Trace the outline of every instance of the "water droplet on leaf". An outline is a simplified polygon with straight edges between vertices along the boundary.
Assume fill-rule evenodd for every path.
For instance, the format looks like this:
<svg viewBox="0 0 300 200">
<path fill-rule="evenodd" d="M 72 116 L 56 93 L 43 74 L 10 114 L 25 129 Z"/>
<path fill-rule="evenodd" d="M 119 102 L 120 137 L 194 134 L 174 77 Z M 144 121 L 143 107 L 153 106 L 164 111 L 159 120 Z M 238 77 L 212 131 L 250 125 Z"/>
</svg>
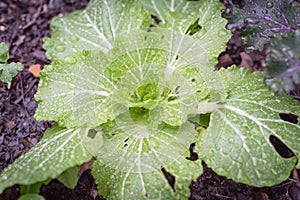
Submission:
<svg viewBox="0 0 300 200">
<path fill-rule="evenodd" d="M 70 39 L 72 42 L 76 42 L 80 39 L 79 38 L 73 35 L 73 37 L 72 35 Z"/>
<path fill-rule="evenodd" d="M 65 49 L 66 48 L 65 45 L 60 45 L 56 46 L 55 50 L 58 52 L 63 52 Z"/>
<path fill-rule="evenodd" d="M 244 159 L 240 156 L 241 157 L 238 157 L 237 161 L 241 163 L 243 163 Z"/>
<path fill-rule="evenodd" d="M 268 14 L 268 10 L 263 9 L 262 12 L 264 14 Z"/>
<path fill-rule="evenodd" d="M 235 139 L 232 138 L 228 139 L 228 142 L 231 144 L 235 143 L 234 142 L 234 140 Z"/>
<path fill-rule="evenodd" d="M 276 17 L 279 18 L 282 16 L 281 12 L 279 11 L 278 10 L 275 14 Z"/>
<path fill-rule="evenodd" d="M 76 62 L 76 58 L 69 56 L 65 58 L 65 62 L 69 63 L 70 64 L 75 64 Z"/>
<path fill-rule="evenodd" d="M 266 8 L 269 9 L 273 8 L 273 2 L 269 1 L 266 3 Z"/>
<path fill-rule="evenodd" d="M 226 30 L 221 29 L 221 30 L 218 31 L 218 35 L 221 37 L 226 36 L 228 34 Z"/>
</svg>

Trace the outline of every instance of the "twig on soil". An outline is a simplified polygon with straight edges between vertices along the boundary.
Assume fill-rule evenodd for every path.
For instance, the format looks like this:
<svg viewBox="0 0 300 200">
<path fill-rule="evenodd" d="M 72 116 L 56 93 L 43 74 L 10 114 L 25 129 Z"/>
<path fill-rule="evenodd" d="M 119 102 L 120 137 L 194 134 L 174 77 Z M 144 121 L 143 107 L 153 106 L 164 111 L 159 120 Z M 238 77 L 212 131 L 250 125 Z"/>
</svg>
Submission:
<svg viewBox="0 0 300 200">
<path fill-rule="evenodd" d="M 228 199 L 237 200 L 236 198 L 222 195 L 220 194 L 215 194 L 215 196 Z"/>
</svg>

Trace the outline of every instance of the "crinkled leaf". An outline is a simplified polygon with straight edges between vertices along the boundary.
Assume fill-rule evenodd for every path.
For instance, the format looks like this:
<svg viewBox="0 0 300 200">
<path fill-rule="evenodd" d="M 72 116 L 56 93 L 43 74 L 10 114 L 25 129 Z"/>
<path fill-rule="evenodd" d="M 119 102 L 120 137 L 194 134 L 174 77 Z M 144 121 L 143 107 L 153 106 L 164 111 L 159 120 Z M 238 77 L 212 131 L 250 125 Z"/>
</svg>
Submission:
<svg viewBox="0 0 300 200">
<path fill-rule="evenodd" d="M 52 34 L 51 38 L 44 38 L 44 47 L 47 51 L 46 54 L 49 59 L 63 58 L 73 52 L 76 52 L 84 50 L 99 50 L 106 52 L 113 47 L 115 38 L 120 35 L 135 29 L 139 29 L 150 25 L 150 16 L 144 9 L 140 1 L 138 0 L 93 0 L 88 4 L 87 8 L 82 11 L 77 11 L 72 13 L 66 17 L 61 18 L 57 17 L 52 20 L 51 25 Z"/>
<path fill-rule="evenodd" d="M 173 162 L 185 152 L 193 141 L 195 132 L 193 124 L 186 123 L 179 127 L 173 126 L 163 123 L 158 123 L 157 121 L 149 119 L 149 112 L 142 109 L 133 108 L 117 117 L 115 121 L 109 122 L 103 126 L 103 145 L 97 154 L 97 158 L 104 161 L 106 165 L 111 165 L 121 171 L 130 171 L 135 172 L 143 170 L 144 171 L 148 171 L 158 167 L 167 165 L 171 162 Z"/>
<path fill-rule="evenodd" d="M 211 52 L 205 45 L 204 41 L 175 31 L 157 28 L 150 32 L 133 32 L 129 35 L 124 35 L 116 40 L 114 49 L 108 53 L 115 60 L 106 68 L 105 75 L 115 81 L 118 86 L 114 100 L 128 107 L 132 107 L 137 106 L 149 109 L 158 106 L 150 112 L 154 115 L 158 115 L 163 118 L 162 120 L 171 125 L 180 125 L 187 120 L 187 116 L 196 112 L 197 108 L 196 101 L 207 98 L 209 90 L 222 90 L 222 83 L 217 86 L 216 79 L 212 70 L 215 60 Z M 140 99 L 141 96 L 140 91 L 145 90 L 147 85 L 147 93 L 154 88 L 159 89 L 157 98 L 144 101 L 135 101 L 130 103 L 130 99 Z M 211 86 L 211 82 L 215 82 L 213 89 Z M 225 45 L 224 37 L 222 41 Z"/>
<path fill-rule="evenodd" d="M 41 73 L 41 80 L 38 92 L 35 97 L 39 104 L 35 117 L 39 120 L 55 120 L 62 126 L 69 127 L 67 128 L 84 126 L 95 127 L 109 119 L 113 119 L 118 113 L 120 109 L 113 105 L 111 101 L 111 95 L 115 88 L 114 84 L 104 75 L 104 67 L 106 62 L 106 59 L 102 52 L 81 52 L 68 57 L 66 59 L 54 62 L 50 66 L 46 66 L 44 70 Z"/>
<path fill-rule="evenodd" d="M 7 61 L 9 57 L 8 50 L 8 45 L 5 43 L 0 43 L 0 62 L 7 62 Z"/>
<path fill-rule="evenodd" d="M 171 125 L 178 126 L 186 122 L 189 114 L 196 114 L 197 106 L 197 100 L 196 96 L 197 90 L 193 88 L 185 77 L 178 74 L 174 75 L 170 78 L 165 77 L 165 67 L 153 65 L 146 65 L 136 68 L 130 69 L 122 79 L 118 85 L 118 90 L 114 93 L 113 100 L 127 107 L 137 107 L 151 110 L 149 111 L 150 119 L 159 122 L 163 121 Z"/>
<path fill-rule="evenodd" d="M 179 32 L 182 34 L 190 34 L 196 37 L 201 40 L 201 46 L 207 51 L 209 51 L 209 56 L 213 56 L 217 57 L 220 52 L 220 49 L 225 48 L 225 41 L 229 41 L 230 35 L 224 26 L 226 20 L 220 18 L 220 10 L 224 7 L 220 2 L 212 0 L 198 1 L 176 0 L 162 0 L 164 1 L 156 0 L 142 0 L 146 8 L 154 15 L 158 17 L 161 21 L 158 27 L 170 28 L 174 31 Z M 185 43 L 180 40 L 176 43 L 173 43 L 173 47 L 181 46 Z M 174 38 L 171 37 L 171 43 Z M 199 54 L 203 53 L 200 50 Z"/>
<path fill-rule="evenodd" d="M 11 82 L 13 77 L 17 75 L 18 71 L 22 70 L 23 69 L 23 65 L 21 63 L 17 63 L 13 62 L 14 63 L 6 64 L 0 64 L 0 81 L 8 83 L 10 86 L 10 82 Z"/>
<path fill-rule="evenodd" d="M 45 70 L 41 73 L 41 83 L 36 98 L 40 104 L 35 117 L 39 120 L 47 119 L 50 120 L 56 120 L 60 125 L 69 127 L 76 127 L 84 125 L 91 127 L 95 127 L 109 120 L 113 120 L 119 113 L 123 112 L 123 108 L 137 106 L 148 108 L 151 104 L 155 105 L 166 99 L 160 97 L 161 95 L 167 97 L 166 92 L 170 91 L 169 95 L 173 95 L 169 103 L 164 103 L 163 108 L 167 107 L 168 111 L 165 116 L 166 122 L 172 125 L 179 125 L 187 119 L 187 115 L 196 111 L 195 96 L 199 89 L 188 77 L 180 75 L 180 69 L 184 73 L 185 68 L 194 68 L 204 75 L 195 78 L 200 83 L 204 83 L 199 79 L 204 79 L 208 82 L 215 79 L 209 75 L 214 62 L 206 49 L 201 46 L 202 43 L 198 40 L 180 33 L 173 32 L 169 33 L 161 29 L 157 29 L 150 33 L 143 31 L 132 32 L 128 35 L 124 35 L 116 40 L 115 48 L 105 54 L 98 52 L 90 53 L 86 51 L 69 56 L 63 61 L 56 61 L 50 66 L 46 66 Z M 144 84 L 151 84 L 162 92 L 156 99 L 145 101 L 126 103 L 130 99 L 132 99 L 137 90 L 141 90 Z M 160 75 L 156 79 L 160 81 L 158 82 L 152 77 L 159 71 Z M 147 70 L 151 68 L 152 75 L 148 77 Z M 110 98 L 115 92 L 114 98 Z M 149 92 L 149 86 L 146 91 Z"/>
<path fill-rule="evenodd" d="M 191 143 L 195 142 L 195 130 L 193 125 L 187 123 L 179 127 L 174 127 L 164 124 L 154 128 L 147 120 L 144 115 L 129 116 L 124 114 L 112 122 L 103 126 L 104 142 L 104 146 L 99 150 L 98 159 L 93 166 L 93 174 L 98 185 L 99 192 L 107 198 L 112 199 L 177 199 L 188 198 L 190 181 L 196 178 L 202 172 L 201 161 L 194 162 L 186 159 L 188 152 L 188 148 Z M 175 177 L 175 192 L 169 184 L 162 171 L 163 168 Z M 190 169 L 196 170 L 196 172 Z"/>
<path fill-rule="evenodd" d="M 293 32 L 300 27 L 299 19 L 300 15 L 300 8 L 299 4 L 295 1 L 291 0 L 269 0 L 265 1 L 257 0 L 242 0 L 242 6 L 235 5 L 230 1 L 228 8 L 224 10 L 223 15 L 228 21 L 227 28 L 233 32 L 239 29 L 241 38 L 246 44 L 250 50 L 262 50 L 265 44 L 269 43 L 271 38 L 275 38 L 279 39 L 283 35 L 287 34 L 289 32 Z"/>
<path fill-rule="evenodd" d="M 269 49 L 267 60 L 267 70 L 265 74 L 265 79 L 266 84 L 270 86 L 273 90 L 279 92 L 277 93 L 282 93 L 283 90 L 288 93 L 296 88 L 296 85 L 300 85 L 300 45 L 299 47 L 300 41 L 300 29 L 294 33 L 289 33 L 288 36 L 281 39 L 272 39 Z"/>
<path fill-rule="evenodd" d="M 288 178 L 292 169 L 296 163 L 297 158 L 284 158 L 279 155 L 270 141 L 270 136 L 274 136 L 279 139 L 284 143 L 298 156 L 300 152 L 299 146 L 300 138 L 300 123 L 294 124 L 284 121 L 280 117 L 279 113 L 292 113 L 300 117 L 300 108 L 299 103 L 288 96 L 276 96 L 266 88 L 262 82 L 262 74 L 258 72 L 251 74 L 248 69 L 231 68 L 227 70 L 222 70 L 218 72 L 222 74 L 224 85 L 225 85 L 227 98 L 225 102 L 221 102 L 215 106 L 215 111 L 212 112 L 209 126 L 207 130 L 203 135 L 200 152 L 200 156 L 212 169 L 218 173 L 236 181 L 256 186 L 268 186 L 277 184 Z"/>
<path fill-rule="evenodd" d="M 199 2 L 183 0 L 162 0 L 164 1 L 156 0 L 141 0 L 145 7 L 150 12 L 159 19 L 159 26 L 164 27 L 169 27 L 173 26 L 176 27 L 177 31 L 179 31 L 182 33 L 186 33 L 190 25 L 194 23 L 199 16 L 199 10 L 201 10 L 203 5 L 203 1 Z"/>
<path fill-rule="evenodd" d="M 30 149 L 27 153 L 18 158 L 15 162 L 7 167 L 0 175 L 0 192 L 1 194 L 6 187 L 9 187 L 15 184 L 30 185 L 35 183 L 44 181 L 50 178 L 55 178 L 69 168 L 84 163 L 91 159 L 91 155 L 84 146 L 84 139 L 87 135 L 89 128 L 70 129 L 65 129 L 55 126 L 45 132 L 44 136 L 38 144 Z"/>
<path fill-rule="evenodd" d="M 175 184 L 174 190 L 169 184 L 163 173 L 160 169 L 151 172 L 139 173 L 130 173 L 122 171 L 118 171 L 113 168 L 104 165 L 97 160 L 93 166 L 92 172 L 97 184 L 99 193 L 108 199 L 187 199 L 190 195 L 189 186 L 192 180 L 195 180 L 202 172 L 202 167 L 200 161 L 193 162 L 186 159 L 183 157 L 176 162 L 166 168 L 165 170 L 175 177 Z"/>
<path fill-rule="evenodd" d="M 117 38 L 115 44 L 115 48 L 110 52 L 112 59 L 118 61 L 112 66 L 108 67 L 109 72 L 109 76 L 118 76 L 112 79 L 117 81 L 121 73 L 125 74 L 129 68 L 141 66 L 146 63 L 152 65 L 151 58 L 155 59 L 154 63 L 166 68 L 165 73 L 166 77 L 171 76 L 175 70 L 188 67 L 197 67 L 201 73 L 205 73 L 207 78 L 208 79 L 213 77 L 208 77 L 214 65 L 216 64 L 218 55 L 222 50 L 230 36 L 225 34 L 221 37 L 215 32 L 213 31 L 214 27 L 212 23 L 211 25 L 206 27 L 209 31 L 206 33 L 215 39 L 215 46 L 211 45 L 209 40 L 205 40 L 202 38 L 193 37 L 180 33 L 173 29 L 153 28 L 151 32 L 139 31 L 135 31 Z M 138 52 L 131 56 L 131 51 L 142 51 L 146 53 L 142 53 Z M 149 58 L 145 56 L 152 56 Z"/>
</svg>

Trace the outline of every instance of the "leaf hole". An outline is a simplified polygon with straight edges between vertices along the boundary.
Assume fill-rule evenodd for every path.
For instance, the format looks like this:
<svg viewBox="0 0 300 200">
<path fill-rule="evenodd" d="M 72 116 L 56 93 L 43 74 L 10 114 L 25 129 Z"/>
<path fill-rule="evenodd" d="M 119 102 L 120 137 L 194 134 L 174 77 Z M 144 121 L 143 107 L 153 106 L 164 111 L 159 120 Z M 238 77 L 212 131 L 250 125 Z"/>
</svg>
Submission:
<svg viewBox="0 0 300 200">
<path fill-rule="evenodd" d="M 186 157 L 187 160 L 194 161 L 198 160 L 199 157 L 197 153 L 196 154 L 196 150 L 195 146 L 196 148 L 196 143 L 192 143 L 192 145 L 191 143 L 189 149 L 190 155 L 190 157 Z"/>
<path fill-rule="evenodd" d="M 155 26 L 159 24 L 160 24 L 161 21 L 157 16 L 151 15 L 151 17 L 153 21 L 153 24 L 152 22 L 151 27 Z"/>
<path fill-rule="evenodd" d="M 92 139 L 96 136 L 97 132 L 95 129 L 89 129 L 87 136 L 91 138 Z"/>
<path fill-rule="evenodd" d="M 166 179 L 173 190 L 175 193 L 175 181 L 176 181 L 174 176 L 170 173 L 164 168 L 162 166 L 161 170 L 163 173 Z"/>
<path fill-rule="evenodd" d="M 177 54 L 175 60 L 178 60 L 179 58 L 179 56 Z"/>
<path fill-rule="evenodd" d="M 295 156 L 295 155 L 290 148 L 285 145 L 280 139 L 275 136 L 271 135 L 269 138 L 269 140 L 275 149 L 279 154 L 281 157 L 286 158 L 290 158 Z"/>
<path fill-rule="evenodd" d="M 124 140 L 124 144 L 125 143 L 123 147 L 127 147 L 128 146 L 127 141 L 128 143 L 129 138 L 127 138 Z"/>
<path fill-rule="evenodd" d="M 280 113 L 279 115 L 282 120 L 287 121 L 291 123 L 296 124 L 298 123 L 298 116 L 294 114 L 290 113 Z"/>
<path fill-rule="evenodd" d="M 199 19 L 200 21 L 199 17 L 194 23 L 190 25 L 186 32 L 186 34 L 191 35 L 193 35 L 200 31 L 202 28 L 199 24 Z"/>
<path fill-rule="evenodd" d="M 173 91 L 169 94 L 168 101 L 168 102 L 176 100 L 178 97 L 180 86 L 177 86 L 175 89 L 175 91 Z"/>
<path fill-rule="evenodd" d="M 149 197 L 148 193 L 145 193 L 145 197 L 148 198 L 149 198 Z"/>
<path fill-rule="evenodd" d="M 192 80 L 191 78 L 191 82 L 195 82 L 196 80 L 194 77 Z"/>
</svg>

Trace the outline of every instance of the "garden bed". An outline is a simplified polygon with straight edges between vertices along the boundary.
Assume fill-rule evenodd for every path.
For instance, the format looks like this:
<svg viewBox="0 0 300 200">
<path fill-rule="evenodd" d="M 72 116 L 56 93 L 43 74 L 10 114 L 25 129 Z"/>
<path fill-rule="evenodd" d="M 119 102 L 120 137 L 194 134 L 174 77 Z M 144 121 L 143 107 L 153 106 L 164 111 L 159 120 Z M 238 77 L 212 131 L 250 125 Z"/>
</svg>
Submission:
<svg viewBox="0 0 300 200">
<path fill-rule="evenodd" d="M 40 140 L 45 130 L 53 124 L 52 122 L 38 122 L 33 118 L 37 105 L 34 99 L 34 95 L 37 91 L 39 78 L 32 75 L 29 71 L 29 67 L 35 64 L 43 66 L 51 62 L 45 58 L 45 53 L 42 47 L 42 38 L 51 35 L 49 26 L 51 19 L 55 16 L 63 16 L 74 10 L 84 8 L 88 2 L 87 0 L 82 1 L 68 0 L 37 0 L 19 1 L 5 0 L 0 2 L 0 41 L 9 44 L 10 48 L 10 57 L 9 62 L 21 62 L 26 67 L 13 80 L 10 90 L 6 84 L 0 83 L 0 109 L 1 113 L 0 120 L 0 172 L 11 163 L 19 156 L 27 151 Z M 240 200 L 253 199 L 261 199 L 265 200 L 270 199 L 300 199 L 300 188 L 298 184 L 298 175 L 296 169 L 290 179 L 279 185 L 263 188 L 258 188 L 236 183 L 223 177 L 219 176 L 204 165 L 205 172 L 190 186 L 191 192 L 191 199 L 236 199 Z M 53 180 L 49 185 L 41 187 L 41 194 L 47 199 L 104 199 L 97 192 L 94 180 L 90 173 L 90 170 L 86 170 L 79 179 L 77 187 L 72 191 L 56 180 Z M 264 57 L 264 54 L 253 54 L 251 57 L 242 52 L 244 48 L 235 35 L 228 44 L 227 50 L 220 58 L 220 62 L 219 66 L 227 66 L 233 63 L 251 65 L 252 68 L 259 68 Z M 18 199 L 19 190 L 16 186 L 6 190 L 4 194 L 0 195 L 0 199 Z"/>
</svg>

